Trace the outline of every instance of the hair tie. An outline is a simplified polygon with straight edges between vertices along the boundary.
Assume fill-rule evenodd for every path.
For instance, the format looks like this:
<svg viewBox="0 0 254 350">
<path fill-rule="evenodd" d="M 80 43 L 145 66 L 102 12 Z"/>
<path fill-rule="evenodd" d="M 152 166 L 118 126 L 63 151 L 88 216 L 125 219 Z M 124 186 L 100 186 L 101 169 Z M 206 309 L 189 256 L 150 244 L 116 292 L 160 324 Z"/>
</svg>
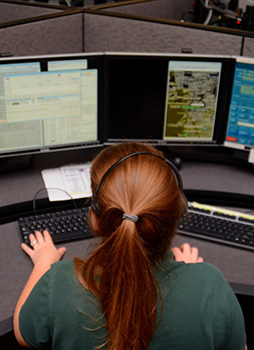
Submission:
<svg viewBox="0 0 254 350">
<path fill-rule="evenodd" d="M 139 220 L 139 217 L 134 215 L 129 215 L 124 213 L 122 217 L 123 221 L 124 219 L 129 220 L 135 223 Z"/>
</svg>

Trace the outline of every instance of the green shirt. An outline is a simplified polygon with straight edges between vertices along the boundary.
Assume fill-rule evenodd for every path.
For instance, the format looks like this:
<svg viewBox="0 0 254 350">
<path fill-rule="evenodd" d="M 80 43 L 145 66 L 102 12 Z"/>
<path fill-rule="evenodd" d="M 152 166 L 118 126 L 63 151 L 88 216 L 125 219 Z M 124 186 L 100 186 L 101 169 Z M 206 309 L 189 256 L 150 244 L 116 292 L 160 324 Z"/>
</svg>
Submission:
<svg viewBox="0 0 254 350">
<path fill-rule="evenodd" d="M 160 318 L 160 303 L 158 303 L 158 325 L 149 345 L 149 350 L 244 350 L 246 341 L 243 315 L 239 304 L 231 288 L 220 271 L 215 267 L 207 263 L 187 264 L 180 262 L 176 262 L 170 253 L 168 260 L 163 263 L 165 270 L 156 270 L 155 274 L 160 286 L 164 310 Z M 51 268 L 38 282 L 31 292 L 20 313 L 19 323 L 22 336 L 30 346 L 40 349 L 50 348 L 62 350 L 85 350 L 94 349 L 104 343 L 107 338 L 107 329 L 103 326 L 105 322 L 99 301 L 87 290 L 78 281 L 73 261 L 64 260 L 51 266 Z"/>
</svg>

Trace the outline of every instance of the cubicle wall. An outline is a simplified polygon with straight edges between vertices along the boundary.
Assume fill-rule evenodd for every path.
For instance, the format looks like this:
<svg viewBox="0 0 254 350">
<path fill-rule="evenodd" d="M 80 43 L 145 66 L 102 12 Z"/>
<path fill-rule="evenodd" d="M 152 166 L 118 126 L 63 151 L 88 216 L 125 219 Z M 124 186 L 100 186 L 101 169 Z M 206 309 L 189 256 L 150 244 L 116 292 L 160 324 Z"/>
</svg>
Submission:
<svg viewBox="0 0 254 350">
<path fill-rule="evenodd" d="M 244 39 L 243 52 L 243 56 L 245 56 L 254 57 L 254 37 L 250 38 L 252 37 L 245 37 Z"/>
<path fill-rule="evenodd" d="M 143 19 L 119 17 L 118 15 L 110 15 L 99 11 L 95 12 L 87 10 L 84 15 L 84 29 L 85 27 L 84 45 L 85 51 L 103 51 L 162 52 L 172 53 L 191 52 L 195 54 L 203 54 L 240 55 L 242 51 L 242 45 L 243 39 L 240 35 L 236 35 L 214 31 L 208 31 L 200 27 L 194 28 L 169 21 L 156 21 Z"/>
<path fill-rule="evenodd" d="M 153 0 L 149 1 L 145 0 L 140 0 L 136 1 L 122 2 L 117 2 L 112 5 L 114 6 L 104 5 L 101 9 L 105 12 L 109 11 L 113 13 L 135 15 L 144 17 L 150 17 L 163 19 L 174 20 L 180 21 L 183 17 L 186 12 L 192 9 L 193 4 L 193 0 Z"/>
<path fill-rule="evenodd" d="M 54 15 L 37 17 L 32 19 L 32 21 L 27 20 L 14 22 L 10 25 L 0 25 L 0 54 L 9 54 L 13 56 L 20 56 L 39 55 L 50 54 L 73 53 L 84 52 L 83 45 L 84 40 L 83 23 L 83 13 L 79 10 L 71 10 Z"/>
<path fill-rule="evenodd" d="M 191 52 L 195 54 L 221 54 L 254 56 L 254 34 L 253 32 L 227 28 L 210 26 L 194 23 L 180 21 L 184 17 L 186 21 L 193 20 L 187 12 L 192 9 L 192 0 L 137 0 L 111 4 L 105 4 L 93 7 L 87 12 L 86 19 L 86 31 L 91 31 L 91 25 L 95 32 L 96 39 L 92 44 L 90 35 L 86 34 L 85 39 L 85 46 L 86 50 L 95 49 L 95 45 L 103 45 L 102 50 L 107 46 L 106 50 L 127 51 L 164 52 L 170 52 L 179 53 L 183 51 Z M 88 12 L 93 13 L 94 17 L 88 16 Z M 98 18 L 99 14 L 104 15 L 105 17 Z"/>
<path fill-rule="evenodd" d="M 132 1 L 101 6 L 94 6 L 90 8 L 80 9 L 63 6 L 31 6 L 27 4 L 4 0 L 0 2 L 0 14 L 2 6 L 16 6 L 14 12 L 18 13 L 20 8 L 28 7 L 23 13 L 24 18 L 32 8 L 41 11 L 57 11 L 49 14 L 37 16 L 33 14 L 29 19 L 25 18 L 6 23 L 0 23 L 0 53 L 9 54 L 15 56 L 40 55 L 46 54 L 111 51 L 130 52 L 180 53 L 234 55 L 242 55 L 254 57 L 254 33 L 222 28 L 215 28 L 198 24 L 182 23 L 181 21 L 147 17 L 143 14 L 170 17 L 180 17 L 185 10 L 190 6 L 189 1 L 180 0 L 173 6 L 172 1 L 164 0 L 146 0 Z"/>
<path fill-rule="evenodd" d="M 24 1 L 4 0 L 0 0 L 0 23 L 1 23 L 35 17 L 60 12 L 69 8 L 66 6 L 61 6 L 55 5 L 40 3 Z"/>
</svg>

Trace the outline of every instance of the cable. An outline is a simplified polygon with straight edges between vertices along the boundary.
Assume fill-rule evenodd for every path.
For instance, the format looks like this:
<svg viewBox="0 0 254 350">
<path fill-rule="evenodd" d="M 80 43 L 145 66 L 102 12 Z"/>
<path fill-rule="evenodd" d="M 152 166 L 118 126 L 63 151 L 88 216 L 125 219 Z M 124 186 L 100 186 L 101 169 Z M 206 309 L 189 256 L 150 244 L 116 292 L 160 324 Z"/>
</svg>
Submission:
<svg viewBox="0 0 254 350">
<path fill-rule="evenodd" d="M 210 9 L 208 12 L 208 14 L 204 22 L 203 23 L 204 25 L 208 25 L 210 21 L 213 14 L 213 10 Z"/>
<path fill-rule="evenodd" d="M 202 3 L 205 8 L 213 10 L 215 10 L 220 13 L 221 13 L 226 17 L 233 19 L 235 19 L 240 15 L 236 12 L 231 10 L 225 9 L 223 9 L 218 6 L 214 5 L 212 1 L 210 0 L 206 0 L 204 5 L 203 0 Z"/>
<path fill-rule="evenodd" d="M 73 202 L 73 204 L 76 210 L 77 208 L 77 206 L 75 201 L 71 195 L 66 191 L 62 189 L 58 188 L 43 188 L 39 190 L 35 193 L 35 194 L 33 198 L 33 211 L 35 215 L 36 213 L 36 198 L 39 193 L 50 190 L 56 190 L 61 191 L 68 195 Z"/>
<path fill-rule="evenodd" d="M 213 0 L 199 0 L 203 7 L 208 10 L 208 13 L 206 18 L 204 22 L 203 23 L 204 25 L 208 25 L 211 19 L 214 12 L 219 12 L 217 13 L 222 14 L 222 16 L 226 18 L 235 20 L 239 18 L 239 13 L 228 9 L 224 9 L 219 6 L 215 5 Z"/>
<path fill-rule="evenodd" d="M 64 0 L 64 1 L 67 5 L 68 6 L 69 6 L 70 8 L 71 4 L 69 0 Z"/>
</svg>

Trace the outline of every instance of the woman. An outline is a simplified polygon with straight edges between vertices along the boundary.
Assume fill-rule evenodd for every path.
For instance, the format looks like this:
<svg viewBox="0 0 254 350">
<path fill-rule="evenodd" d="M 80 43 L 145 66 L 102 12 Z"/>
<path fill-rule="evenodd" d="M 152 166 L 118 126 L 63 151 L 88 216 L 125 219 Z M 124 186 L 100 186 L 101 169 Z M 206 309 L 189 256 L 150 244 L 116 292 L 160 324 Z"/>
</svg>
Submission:
<svg viewBox="0 0 254 350">
<path fill-rule="evenodd" d="M 41 349 L 50 346 L 54 349 L 68 350 L 105 348 L 111 350 L 168 349 L 195 350 L 199 349 L 244 350 L 246 344 L 243 316 L 235 295 L 219 270 L 208 263 L 194 264 L 204 260 L 198 256 L 198 250 L 186 244 L 179 248 L 170 249 L 178 221 L 186 208 L 186 201 L 182 192 L 181 178 L 175 167 L 163 157 L 162 153 L 150 146 L 136 143 L 128 143 L 109 147 L 102 151 L 93 162 L 91 170 L 93 200 L 90 212 L 89 221 L 92 232 L 101 239 L 100 244 L 86 261 L 76 258 L 72 261 L 65 260 L 52 265 L 60 260 L 65 252 L 65 248 L 56 249 L 48 232 L 30 235 L 33 249 L 22 243 L 22 248 L 31 258 L 34 264 L 34 268 L 17 304 L 14 317 L 14 329 L 17 340 L 22 345 Z"/>
</svg>

